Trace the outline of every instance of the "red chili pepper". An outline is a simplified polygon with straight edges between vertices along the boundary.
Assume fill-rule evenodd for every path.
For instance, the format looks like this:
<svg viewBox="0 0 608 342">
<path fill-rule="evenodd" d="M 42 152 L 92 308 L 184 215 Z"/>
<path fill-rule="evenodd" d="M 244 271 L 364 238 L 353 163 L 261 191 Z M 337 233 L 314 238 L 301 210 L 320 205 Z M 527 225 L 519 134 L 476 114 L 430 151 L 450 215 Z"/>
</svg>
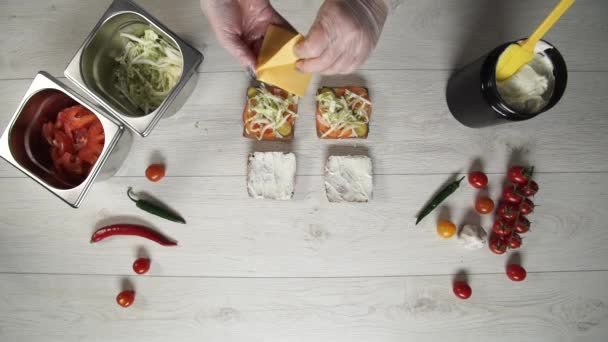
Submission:
<svg viewBox="0 0 608 342">
<path fill-rule="evenodd" d="M 164 246 L 176 246 L 177 242 L 173 241 L 156 231 L 140 225 L 128 224 L 116 224 L 100 228 L 91 236 L 91 243 L 98 242 L 112 236 L 119 235 L 123 235 L 138 236 L 152 240 Z"/>
</svg>

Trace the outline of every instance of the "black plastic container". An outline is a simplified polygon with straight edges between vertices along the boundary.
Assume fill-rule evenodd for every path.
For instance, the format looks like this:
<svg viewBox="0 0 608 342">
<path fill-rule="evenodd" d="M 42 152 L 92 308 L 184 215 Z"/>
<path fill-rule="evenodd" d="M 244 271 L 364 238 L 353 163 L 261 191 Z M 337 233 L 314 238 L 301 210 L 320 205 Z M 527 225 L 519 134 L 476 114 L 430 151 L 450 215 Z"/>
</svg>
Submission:
<svg viewBox="0 0 608 342">
<path fill-rule="evenodd" d="M 496 48 L 488 54 L 482 57 L 453 74 L 448 83 L 446 94 L 448 107 L 455 118 L 467 127 L 479 128 L 517 121 L 528 120 L 550 109 L 559 102 L 565 92 L 567 81 L 567 69 L 563 57 L 555 47 L 547 42 L 540 41 L 549 47 L 543 51 L 553 65 L 554 84 L 552 93 L 547 104 L 540 110 L 534 113 L 526 113 L 516 110 L 505 103 L 497 88 L 495 73 L 497 63 L 500 56 L 507 47 L 514 42 L 504 44 Z"/>
</svg>

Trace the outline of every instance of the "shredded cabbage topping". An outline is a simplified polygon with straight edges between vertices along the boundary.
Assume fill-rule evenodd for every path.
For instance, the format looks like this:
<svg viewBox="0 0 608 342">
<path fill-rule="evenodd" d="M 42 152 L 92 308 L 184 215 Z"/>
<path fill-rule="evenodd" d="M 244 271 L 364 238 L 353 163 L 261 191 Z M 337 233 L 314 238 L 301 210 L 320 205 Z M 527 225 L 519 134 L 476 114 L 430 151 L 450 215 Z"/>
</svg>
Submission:
<svg viewBox="0 0 608 342">
<path fill-rule="evenodd" d="M 120 36 L 128 39 L 122 56 L 115 59 L 120 64 L 115 74 L 117 81 L 116 87 L 127 100 L 148 114 L 158 108 L 179 80 L 181 76 L 183 59 L 180 51 L 169 44 L 151 29 L 146 29 L 142 38 L 126 33 L 121 33 Z"/>
<path fill-rule="evenodd" d="M 369 111 L 371 108 L 371 102 L 365 98 L 347 89 L 346 88 L 344 96 L 337 96 L 334 91 L 326 91 L 322 92 L 316 96 L 319 106 L 321 114 L 319 118 L 322 124 L 330 128 L 321 137 L 326 137 L 331 133 L 337 131 L 352 130 L 352 136 L 358 137 L 356 128 L 369 123 Z"/>
<path fill-rule="evenodd" d="M 287 124 L 290 118 L 297 118 L 298 114 L 290 110 L 289 106 L 297 104 L 298 96 L 288 93 L 287 99 L 270 92 L 263 83 L 257 89 L 256 95 L 248 98 L 249 111 L 255 114 L 246 120 L 246 124 L 251 123 L 250 127 L 248 131 L 255 134 L 258 140 L 262 140 L 266 131 L 274 130 L 275 134 L 279 134 L 280 128 Z"/>
</svg>

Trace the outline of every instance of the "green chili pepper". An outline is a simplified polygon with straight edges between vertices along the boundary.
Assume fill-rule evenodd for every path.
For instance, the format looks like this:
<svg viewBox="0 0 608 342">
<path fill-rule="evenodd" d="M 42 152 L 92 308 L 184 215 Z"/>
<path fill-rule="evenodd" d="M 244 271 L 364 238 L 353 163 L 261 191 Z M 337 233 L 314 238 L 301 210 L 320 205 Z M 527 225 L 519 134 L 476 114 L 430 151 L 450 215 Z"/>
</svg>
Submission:
<svg viewBox="0 0 608 342">
<path fill-rule="evenodd" d="M 168 210 L 148 201 L 134 198 L 131 193 L 132 188 L 129 186 L 127 193 L 128 197 L 135 203 L 137 207 L 149 213 L 157 216 L 171 221 L 180 223 L 185 224 L 186 222 L 182 217 Z"/>
<path fill-rule="evenodd" d="M 441 203 L 448 197 L 458 189 L 460 183 L 465 177 L 463 177 L 447 186 L 438 193 L 430 202 L 420 213 L 416 221 L 416 225 L 425 217 L 431 212 Z"/>
</svg>

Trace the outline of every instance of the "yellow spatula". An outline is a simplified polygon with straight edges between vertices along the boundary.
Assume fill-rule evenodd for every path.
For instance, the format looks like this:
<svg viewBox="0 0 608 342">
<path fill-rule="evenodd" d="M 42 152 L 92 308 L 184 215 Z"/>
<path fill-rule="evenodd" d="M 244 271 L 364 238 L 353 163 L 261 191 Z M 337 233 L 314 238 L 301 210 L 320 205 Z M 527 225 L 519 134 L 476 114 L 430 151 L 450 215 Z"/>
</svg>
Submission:
<svg viewBox="0 0 608 342">
<path fill-rule="evenodd" d="M 573 4 L 576 0 L 561 0 L 559 3 L 527 40 L 519 44 L 511 44 L 500 57 L 496 70 L 496 77 L 498 81 L 506 80 L 516 73 L 520 68 L 530 62 L 534 57 L 534 51 L 538 42 L 554 25 L 559 19 Z"/>
</svg>

